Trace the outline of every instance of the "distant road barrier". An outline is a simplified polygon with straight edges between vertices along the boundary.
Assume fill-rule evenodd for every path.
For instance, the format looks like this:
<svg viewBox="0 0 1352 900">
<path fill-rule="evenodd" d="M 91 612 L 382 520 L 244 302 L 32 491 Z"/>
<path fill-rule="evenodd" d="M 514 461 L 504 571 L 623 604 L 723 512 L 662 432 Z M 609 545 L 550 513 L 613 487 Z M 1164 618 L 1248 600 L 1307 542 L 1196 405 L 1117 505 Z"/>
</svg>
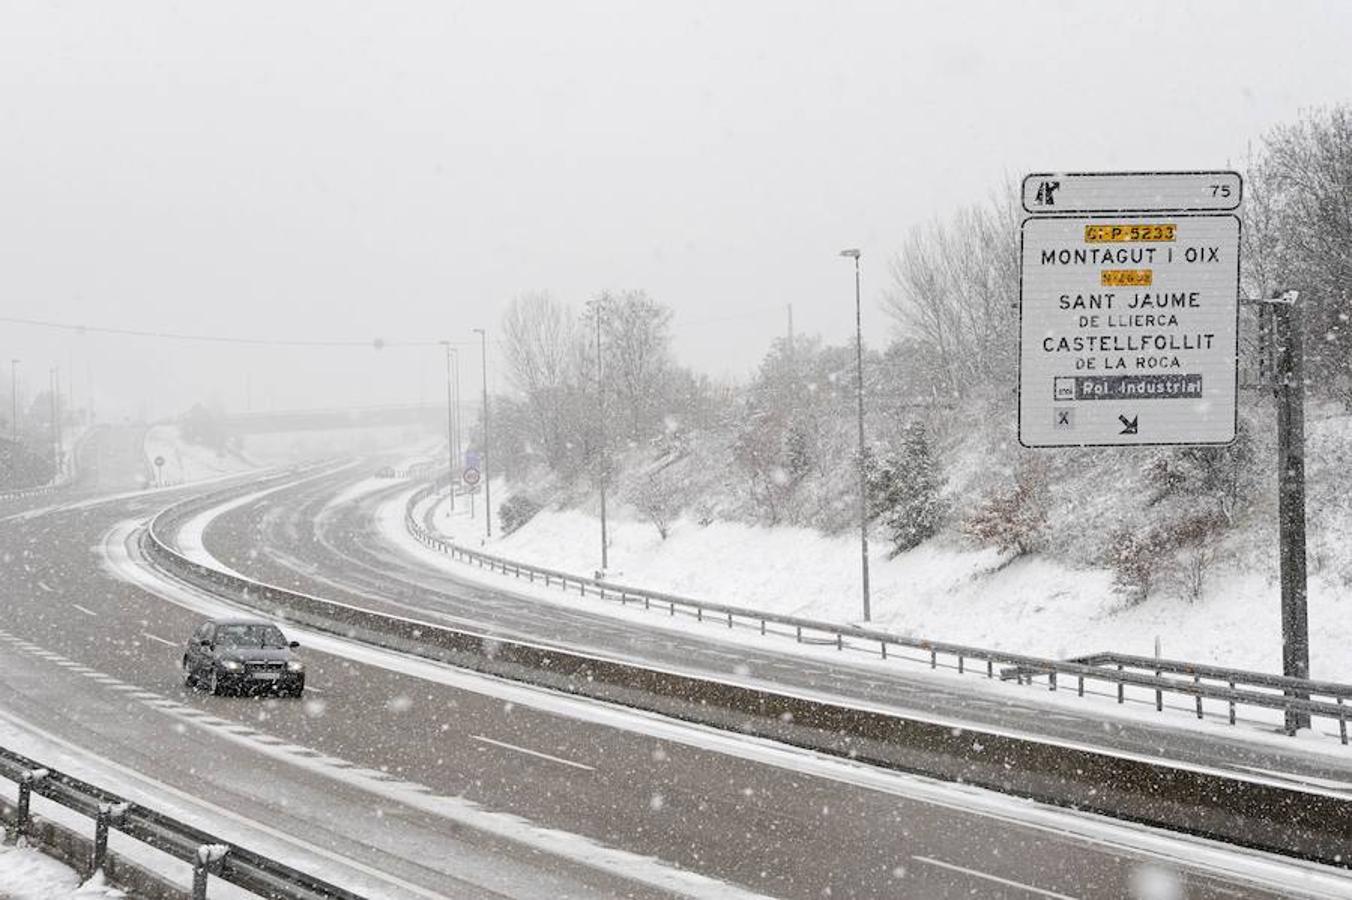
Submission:
<svg viewBox="0 0 1352 900">
<path fill-rule="evenodd" d="M 270 900 L 362 900 L 361 896 L 232 843 L 9 750 L 0 747 L 0 776 L 19 784 L 17 803 L 12 814 L 14 837 L 26 836 L 32 826 L 31 795 L 36 794 L 93 819 L 94 830 L 89 857 L 80 868 L 86 878 L 103 869 L 107 860 L 107 846 L 110 829 L 120 832 L 194 867 L 193 899 L 205 899 L 208 874 Z"/>
<path fill-rule="evenodd" d="M 572 574 L 472 550 L 452 542 L 416 520 L 414 509 L 438 488 L 429 484 L 411 495 L 405 508 L 405 527 L 420 543 L 452 558 L 529 581 L 642 608 L 676 615 L 678 611 L 699 621 L 725 622 L 729 629 L 739 626 L 759 629 L 759 633 L 793 637 L 799 643 L 814 643 L 867 652 L 885 659 L 903 649 L 925 653 L 930 668 L 937 668 L 941 657 L 960 674 L 975 668 L 978 674 L 1032 684 L 1035 679 L 1045 678 L 1049 690 L 1056 691 L 1068 680 L 1072 680 L 1078 696 L 1084 696 L 1087 682 L 1111 685 L 1119 704 L 1125 703 L 1127 686 L 1154 691 L 1156 709 L 1163 712 L 1166 693 L 1191 698 L 1197 719 L 1204 718 L 1204 699 L 1226 704 L 1229 724 L 1236 724 L 1236 709 L 1244 706 L 1281 711 L 1298 710 L 1336 723 L 1342 744 L 1349 744 L 1346 701 L 1352 701 L 1352 685 L 1287 677 L 1214 666 L 1106 653 L 1074 660 L 1058 660 L 902 635 L 877 629 L 802 618 L 689 598 Z"/>
<path fill-rule="evenodd" d="M 189 559 L 170 544 L 165 524 L 220 503 L 230 491 L 162 510 L 142 535 L 142 549 L 153 564 L 184 581 L 254 610 L 319 631 L 480 672 L 888 768 L 930 776 L 1351 869 L 1346 837 L 1352 830 L 1352 801 L 1335 793 L 1135 757 L 993 731 L 919 719 L 883 708 L 861 708 L 849 701 L 801 695 L 788 688 L 767 688 L 493 635 L 380 612 L 266 584 Z M 886 636 L 886 643 L 923 648 L 987 662 L 990 677 L 995 662 L 1045 665 L 1049 672 L 1094 678 L 1108 674 L 1091 667 Z M 829 633 L 877 640 L 880 632 L 826 625 Z M 1114 677 L 1151 688 L 1162 683 L 1157 677 L 1119 673 Z M 1245 703 L 1252 692 L 1223 692 Z M 589 582 L 568 575 L 569 583 L 586 590 Z M 1321 714 L 1334 704 L 1312 704 Z M 789 619 L 807 628 L 821 624 Z M 703 604 L 704 611 L 730 609 Z M 650 606 L 657 595 L 644 592 Z M 639 603 L 645 598 L 626 590 Z"/>
</svg>

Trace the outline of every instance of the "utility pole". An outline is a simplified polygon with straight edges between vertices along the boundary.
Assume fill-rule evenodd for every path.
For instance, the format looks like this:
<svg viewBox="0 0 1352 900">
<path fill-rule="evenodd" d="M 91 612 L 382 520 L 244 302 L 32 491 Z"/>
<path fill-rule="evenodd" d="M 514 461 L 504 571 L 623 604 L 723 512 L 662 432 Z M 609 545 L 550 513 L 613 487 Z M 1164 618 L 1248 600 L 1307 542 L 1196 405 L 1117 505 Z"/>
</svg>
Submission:
<svg viewBox="0 0 1352 900">
<path fill-rule="evenodd" d="M 456 388 L 450 365 L 450 354 L 454 353 L 449 341 L 442 341 L 440 345 L 446 348 L 446 491 L 450 491 L 450 511 L 456 511 Z"/>
<path fill-rule="evenodd" d="M 857 248 L 840 251 L 840 256 L 853 258 L 855 271 L 856 327 L 858 426 L 858 461 L 860 538 L 861 542 L 862 587 L 863 622 L 871 621 L 869 576 L 868 527 L 864 417 L 863 372 L 862 367 L 862 327 L 860 273 L 860 252 Z"/>
<path fill-rule="evenodd" d="M 609 463 L 606 438 L 602 349 L 601 340 L 601 317 L 606 295 L 602 295 L 595 303 L 595 335 L 597 370 L 598 424 L 600 463 L 601 470 L 599 482 L 600 506 L 601 566 L 602 573 L 608 569 L 607 502 L 606 490 L 609 472 Z"/>
<path fill-rule="evenodd" d="M 484 329 L 473 329 L 481 338 L 482 386 L 483 419 L 484 427 L 484 443 L 481 462 L 483 480 L 485 488 L 485 510 L 486 536 L 491 538 L 491 485 L 489 465 L 489 400 L 487 386 L 486 352 L 486 333 Z"/>
<path fill-rule="evenodd" d="M 1299 291 L 1281 291 L 1271 300 L 1276 357 L 1274 392 L 1277 406 L 1279 530 L 1283 674 L 1289 677 L 1309 679 L 1309 654 L 1305 496 L 1304 387 L 1301 309 L 1297 304 Z M 1285 724 L 1288 734 L 1310 726 L 1310 715 L 1304 712 L 1287 711 Z M 1308 695 L 1288 691 L 1286 695 L 1308 700 Z"/>
</svg>

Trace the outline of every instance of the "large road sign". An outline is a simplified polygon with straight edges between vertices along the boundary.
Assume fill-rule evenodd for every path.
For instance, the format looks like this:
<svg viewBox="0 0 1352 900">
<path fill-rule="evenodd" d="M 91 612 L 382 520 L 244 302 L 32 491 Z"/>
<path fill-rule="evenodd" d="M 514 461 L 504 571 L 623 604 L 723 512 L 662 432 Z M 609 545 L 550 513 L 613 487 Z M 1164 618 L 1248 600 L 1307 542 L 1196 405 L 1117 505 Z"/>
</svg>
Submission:
<svg viewBox="0 0 1352 900">
<path fill-rule="evenodd" d="M 1037 215 L 1023 222 L 1020 327 L 1019 435 L 1022 445 L 1033 447 L 1229 443 L 1235 437 L 1238 339 L 1239 220 L 1236 216 L 1174 212 L 1167 214 Z M 1153 195 L 1140 176 L 1060 176 L 1031 176 L 1025 183 L 1025 203 L 1039 180 L 1060 181 L 1061 188 L 1100 177 L 1117 183 L 1070 193 L 1077 203 L 1142 204 L 1151 196 L 1168 203 L 1183 203 L 1178 180 L 1168 176 Z M 1234 173 L 1210 173 L 1210 184 L 1240 192 Z M 1199 173 L 1182 173 L 1195 194 Z M 1063 195 L 1051 191 L 1058 208 Z"/>
</svg>

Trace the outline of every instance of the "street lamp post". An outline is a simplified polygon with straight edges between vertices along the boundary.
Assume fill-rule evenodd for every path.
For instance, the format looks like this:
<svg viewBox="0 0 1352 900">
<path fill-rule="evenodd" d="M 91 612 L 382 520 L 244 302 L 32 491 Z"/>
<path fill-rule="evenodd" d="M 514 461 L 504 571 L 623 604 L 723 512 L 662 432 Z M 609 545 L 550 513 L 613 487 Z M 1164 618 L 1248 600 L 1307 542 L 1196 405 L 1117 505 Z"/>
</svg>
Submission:
<svg viewBox="0 0 1352 900">
<path fill-rule="evenodd" d="M 606 442 L 603 370 L 603 359 L 601 349 L 601 315 L 605 297 L 603 296 L 596 301 L 595 341 L 596 345 L 597 373 L 598 424 L 600 463 L 601 470 L 599 482 L 600 508 L 601 567 L 603 573 L 608 569 L 607 526 L 607 501 L 606 490 L 609 472 L 609 461 Z"/>
<path fill-rule="evenodd" d="M 486 333 L 484 329 L 472 329 L 481 336 L 482 393 L 484 432 L 484 443 L 482 457 L 482 477 L 485 487 L 485 512 L 486 536 L 491 538 L 491 482 L 489 470 L 489 400 L 487 387 L 486 348 Z"/>
<path fill-rule="evenodd" d="M 17 370 L 20 360 L 16 358 L 11 360 L 12 409 L 12 440 L 17 448 L 19 438 L 18 433 L 19 424 L 18 411 L 18 391 Z"/>
<path fill-rule="evenodd" d="M 864 415 L 861 296 L 860 285 L 860 251 L 856 249 L 841 250 L 839 256 L 853 258 L 855 274 L 858 429 L 858 443 L 859 509 L 861 550 L 863 621 L 871 621 L 870 600 L 868 538 L 867 529 L 868 525 Z"/>
<path fill-rule="evenodd" d="M 450 354 L 456 354 L 456 365 L 460 364 L 460 353 L 450 345 L 450 341 L 442 341 L 440 345 L 446 348 L 446 488 L 450 493 L 450 511 L 456 511 L 456 391 L 450 365 Z"/>
</svg>

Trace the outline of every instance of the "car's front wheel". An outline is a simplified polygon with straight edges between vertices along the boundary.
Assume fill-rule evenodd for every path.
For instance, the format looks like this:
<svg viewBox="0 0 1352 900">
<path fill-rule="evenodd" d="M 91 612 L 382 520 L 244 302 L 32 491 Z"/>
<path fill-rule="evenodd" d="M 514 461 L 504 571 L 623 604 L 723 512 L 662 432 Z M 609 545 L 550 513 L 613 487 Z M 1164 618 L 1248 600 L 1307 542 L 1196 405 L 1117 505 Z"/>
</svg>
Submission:
<svg viewBox="0 0 1352 900">
<path fill-rule="evenodd" d="M 183 684 L 188 688 L 195 688 L 197 681 L 188 662 L 186 655 L 182 660 Z"/>
<path fill-rule="evenodd" d="M 213 666 L 208 680 L 207 687 L 210 694 L 215 695 L 221 694 L 221 687 L 218 674 Z"/>
</svg>

